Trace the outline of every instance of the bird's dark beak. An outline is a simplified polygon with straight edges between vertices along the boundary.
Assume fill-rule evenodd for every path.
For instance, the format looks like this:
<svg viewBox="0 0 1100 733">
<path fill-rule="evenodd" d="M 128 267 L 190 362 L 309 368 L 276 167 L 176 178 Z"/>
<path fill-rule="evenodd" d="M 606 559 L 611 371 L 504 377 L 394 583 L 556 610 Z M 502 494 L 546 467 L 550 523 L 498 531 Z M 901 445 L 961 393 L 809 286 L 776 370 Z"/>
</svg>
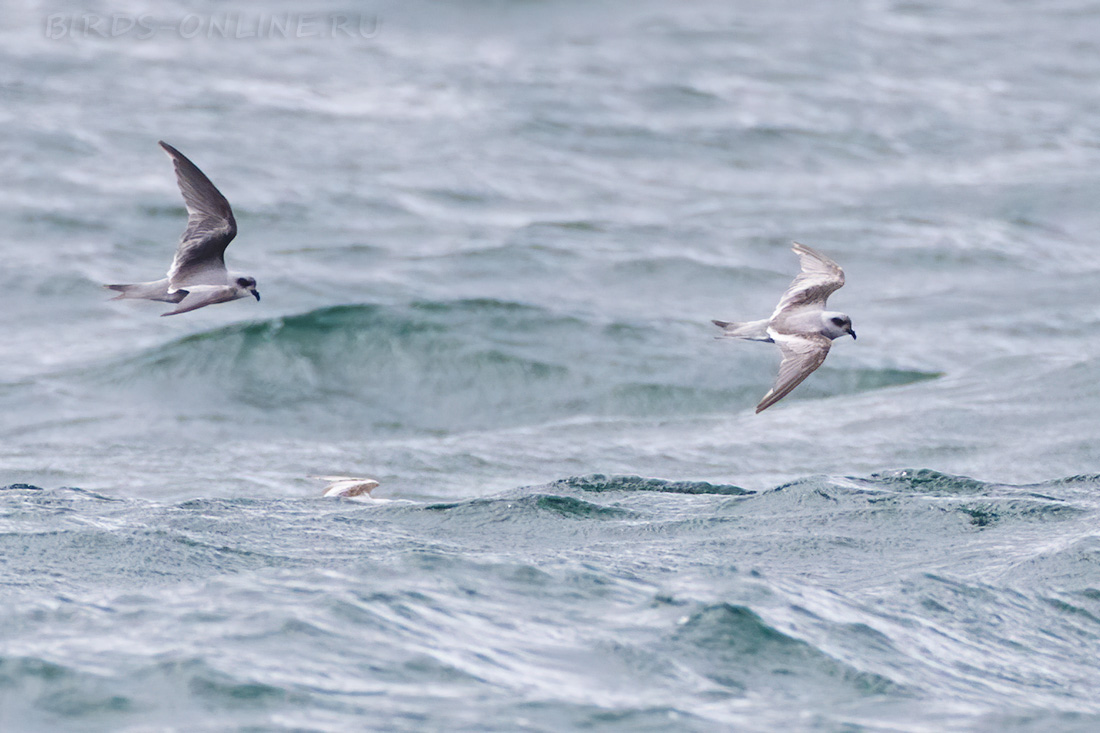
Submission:
<svg viewBox="0 0 1100 733">
<path fill-rule="evenodd" d="M 854 329 L 849 328 L 849 332 L 853 339 L 854 341 L 857 338 Z M 258 299 L 258 294 L 257 297 Z"/>
<path fill-rule="evenodd" d="M 254 289 L 250 291 L 257 301 L 260 301 L 261 297 L 259 291 Z"/>
</svg>

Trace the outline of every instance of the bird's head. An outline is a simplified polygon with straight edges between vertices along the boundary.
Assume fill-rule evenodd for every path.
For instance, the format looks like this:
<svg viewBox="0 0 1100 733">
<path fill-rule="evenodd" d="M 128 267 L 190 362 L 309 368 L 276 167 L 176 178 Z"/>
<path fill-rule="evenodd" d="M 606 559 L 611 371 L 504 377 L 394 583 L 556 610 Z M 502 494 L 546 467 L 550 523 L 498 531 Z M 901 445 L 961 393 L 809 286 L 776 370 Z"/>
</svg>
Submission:
<svg viewBox="0 0 1100 733">
<path fill-rule="evenodd" d="M 852 327 L 851 319 L 845 314 L 837 312 L 823 312 L 822 317 L 824 327 L 823 333 L 831 339 L 835 339 L 849 334 L 855 341 L 857 335 Z"/>
<path fill-rule="evenodd" d="M 258 302 L 260 299 L 260 295 L 257 289 L 257 284 L 255 279 L 251 277 L 243 276 L 236 279 L 236 284 L 240 290 L 245 291 L 243 294 L 251 294 Z"/>
</svg>

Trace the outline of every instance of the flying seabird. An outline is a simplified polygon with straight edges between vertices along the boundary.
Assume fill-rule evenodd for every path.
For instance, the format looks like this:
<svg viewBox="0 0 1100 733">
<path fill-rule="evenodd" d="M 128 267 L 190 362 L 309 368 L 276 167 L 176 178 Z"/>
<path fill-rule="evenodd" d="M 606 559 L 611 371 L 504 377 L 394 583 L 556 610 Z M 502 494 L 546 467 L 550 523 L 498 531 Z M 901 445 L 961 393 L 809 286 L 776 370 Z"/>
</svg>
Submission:
<svg viewBox="0 0 1100 733">
<path fill-rule="evenodd" d="M 227 272 L 223 253 L 236 234 L 237 228 L 229 203 L 207 177 L 185 155 L 161 140 L 160 145 L 173 160 L 178 185 L 183 196 L 188 214 L 187 227 L 182 235 L 173 261 L 165 279 L 145 283 L 104 285 L 120 294 L 112 299 L 146 299 L 176 304 L 175 308 L 160 315 L 165 316 L 183 313 L 209 305 L 251 296 L 260 299 L 255 279 L 241 274 Z"/>
<path fill-rule="evenodd" d="M 755 408 L 757 414 L 787 395 L 823 363 L 834 339 L 847 335 L 857 338 L 847 314 L 825 310 L 827 297 L 844 285 L 844 273 L 840 266 L 828 257 L 804 245 L 794 242 L 792 250 L 800 256 L 801 270 L 783 295 L 770 318 L 747 322 L 711 321 L 725 331 L 719 338 L 734 338 L 775 343 L 779 346 L 783 357 L 775 384 Z"/>
</svg>

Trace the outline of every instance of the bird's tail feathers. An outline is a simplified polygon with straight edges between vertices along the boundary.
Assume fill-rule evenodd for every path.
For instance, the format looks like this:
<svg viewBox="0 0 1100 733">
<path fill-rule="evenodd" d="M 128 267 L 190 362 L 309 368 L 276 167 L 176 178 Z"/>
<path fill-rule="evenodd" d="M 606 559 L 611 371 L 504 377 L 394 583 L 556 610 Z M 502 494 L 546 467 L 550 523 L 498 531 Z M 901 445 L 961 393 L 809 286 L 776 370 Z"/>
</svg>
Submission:
<svg viewBox="0 0 1100 733">
<path fill-rule="evenodd" d="M 110 300 L 133 299 L 146 299 L 174 303 L 178 303 L 187 295 L 187 291 L 179 290 L 168 292 L 168 279 L 158 281 L 128 284 L 108 284 L 103 287 L 120 293 Z"/>
<path fill-rule="evenodd" d="M 142 288 L 141 284 L 108 284 L 103 287 L 120 293 L 110 300 L 118 300 L 130 298 L 141 298 L 142 296 L 136 293 Z"/>
<path fill-rule="evenodd" d="M 743 322 L 729 322 L 717 320 L 711 322 L 723 329 L 723 333 L 715 338 L 732 338 L 768 342 L 774 342 L 767 332 L 768 323 L 766 319 L 757 321 Z"/>
</svg>

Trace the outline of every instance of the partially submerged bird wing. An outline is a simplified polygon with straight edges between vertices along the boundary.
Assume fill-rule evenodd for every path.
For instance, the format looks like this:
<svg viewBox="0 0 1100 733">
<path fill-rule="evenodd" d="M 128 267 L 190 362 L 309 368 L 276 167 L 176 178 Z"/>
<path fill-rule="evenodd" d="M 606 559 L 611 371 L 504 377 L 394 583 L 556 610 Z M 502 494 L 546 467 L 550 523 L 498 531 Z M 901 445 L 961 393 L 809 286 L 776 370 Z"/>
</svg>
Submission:
<svg viewBox="0 0 1100 733">
<path fill-rule="evenodd" d="M 774 334 L 775 340 L 781 351 L 783 358 L 775 384 L 755 408 L 757 414 L 777 402 L 787 395 L 823 363 L 831 347 L 831 340 L 824 336 L 816 335 L 810 336 Z"/>
<path fill-rule="evenodd" d="M 785 311 L 809 305 L 814 305 L 824 309 L 827 297 L 844 285 L 845 280 L 842 268 L 833 260 L 811 248 L 796 242 L 791 248 L 800 258 L 801 270 L 781 298 L 772 316 L 773 319 Z"/>
<path fill-rule="evenodd" d="M 172 289 L 198 284 L 224 285 L 226 278 L 224 251 L 237 233 L 237 227 L 229 203 L 202 171 L 185 156 L 169 144 L 160 140 L 159 144 L 173 160 L 178 185 L 184 199 L 189 216 L 187 226 L 181 238 L 168 275 Z"/>
<path fill-rule="evenodd" d="M 313 477 L 330 483 L 323 491 L 323 496 L 334 496 L 353 497 L 365 494 L 369 495 L 372 490 L 381 484 L 375 479 L 340 476 L 315 476 Z"/>
</svg>

